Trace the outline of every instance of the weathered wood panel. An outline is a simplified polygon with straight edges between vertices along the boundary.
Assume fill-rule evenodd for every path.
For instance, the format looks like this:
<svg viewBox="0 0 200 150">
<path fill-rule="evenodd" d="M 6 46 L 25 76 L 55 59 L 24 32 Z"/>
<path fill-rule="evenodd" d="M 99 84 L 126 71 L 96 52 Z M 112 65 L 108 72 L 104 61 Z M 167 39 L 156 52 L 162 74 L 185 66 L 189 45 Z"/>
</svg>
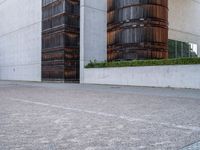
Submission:
<svg viewBox="0 0 200 150">
<path fill-rule="evenodd" d="M 69 81 L 79 81 L 79 42 L 80 34 L 79 30 L 80 14 L 80 4 L 79 0 L 43 0 L 42 13 L 43 13 L 42 18 L 42 76 L 43 80 L 48 80 Z"/>
<path fill-rule="evenodd" d="M 159 59 L 168 57 L 167 45 L 168 39 L 168 0 L 139 0 L 141 1 L 135 0 L 108 0 L 108 61 L 117 60 L 142 59 Z"/>
</svg>

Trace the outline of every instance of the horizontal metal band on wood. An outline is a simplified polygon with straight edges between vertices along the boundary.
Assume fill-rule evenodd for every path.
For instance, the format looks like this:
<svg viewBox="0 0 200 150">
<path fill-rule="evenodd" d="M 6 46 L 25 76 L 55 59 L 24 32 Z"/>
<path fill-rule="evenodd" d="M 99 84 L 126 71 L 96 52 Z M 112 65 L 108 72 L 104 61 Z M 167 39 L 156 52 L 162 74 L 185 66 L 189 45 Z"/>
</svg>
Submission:
<svg viewBox="0 0 200 150">
<path fill-rule="evenodd" d="M 60 81 L 64 81 L 62 82 L 68 81 L 70 82 L 75 81 L 75 82 L 79 81 L 79 68 L 80 64 L 79 59 L 80 52 L 79 48 L 80 32 L 80 0 L 43 0 L 42 11 L 43 12 L 42 19 L 42 80 Z"/>
<path fill-rule="evenodd" d="M 146 59 L 159 59 L 168 57 L 167 45 L 168 39 L 168 0 L 142 0 L 138 1 L 132 0 L 108 0 L 108 61 L 119 60 Z"/>
</svg>

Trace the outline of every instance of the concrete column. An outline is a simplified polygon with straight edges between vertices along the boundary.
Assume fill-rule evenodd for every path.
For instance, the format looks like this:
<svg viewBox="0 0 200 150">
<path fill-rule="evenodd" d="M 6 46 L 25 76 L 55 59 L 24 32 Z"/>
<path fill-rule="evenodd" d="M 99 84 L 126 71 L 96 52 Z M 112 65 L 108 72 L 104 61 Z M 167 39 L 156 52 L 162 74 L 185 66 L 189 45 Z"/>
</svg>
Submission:
<svg viewBox="0 0 200 150">
<path fill-rule="evenodd" d="M 81 0 L 80 3 L 80 82 L 83 83 L 84 75 L 84 66 L 88 64 L 90 61 L 94 61 L 95 60 L 98 62 L 106 61 L 107 59 L 107 0 Z"/>
</svg>

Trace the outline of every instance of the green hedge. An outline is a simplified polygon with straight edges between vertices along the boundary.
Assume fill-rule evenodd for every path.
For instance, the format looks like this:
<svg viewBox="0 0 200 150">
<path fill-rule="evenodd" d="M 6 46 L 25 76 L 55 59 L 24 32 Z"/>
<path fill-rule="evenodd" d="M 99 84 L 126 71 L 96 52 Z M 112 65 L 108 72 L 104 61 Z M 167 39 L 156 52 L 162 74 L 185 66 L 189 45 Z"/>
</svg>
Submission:
<svg viewBox="0 0 200 150">
<path fill-rule="evenodd" d="M 92 61 L 85 67 L 87 68 L 98 68 L 115 67 L 127 67 L 144 66 L 152 66 L 169 65 L 185 65 L 196 64 L 200 64 L 200 58 L 180 58 L 178 59 L 172 59 L 156 60 L 141 60 L 125 61 L 119 61 L 107 62 L 97 63 L 96 61 L 92 62 Z"/>
</svg>

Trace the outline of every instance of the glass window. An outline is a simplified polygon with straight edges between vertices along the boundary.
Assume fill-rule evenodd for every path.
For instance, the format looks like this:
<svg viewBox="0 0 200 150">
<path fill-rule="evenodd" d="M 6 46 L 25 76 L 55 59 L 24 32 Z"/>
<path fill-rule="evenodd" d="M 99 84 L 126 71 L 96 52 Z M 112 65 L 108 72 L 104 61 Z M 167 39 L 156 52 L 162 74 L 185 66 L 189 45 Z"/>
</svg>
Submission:
<svg viewBox="0 0 200 150">
<path fill-rule="evenodd" d="M 198 51 L 197 44 L 188 42 L 184 42 L 175 40 L 170 40 L 172 39 L 168 40 L 168 44 L 169 58 L 177 58 L 192 57 L 198 57 Z"/>
</svg>

